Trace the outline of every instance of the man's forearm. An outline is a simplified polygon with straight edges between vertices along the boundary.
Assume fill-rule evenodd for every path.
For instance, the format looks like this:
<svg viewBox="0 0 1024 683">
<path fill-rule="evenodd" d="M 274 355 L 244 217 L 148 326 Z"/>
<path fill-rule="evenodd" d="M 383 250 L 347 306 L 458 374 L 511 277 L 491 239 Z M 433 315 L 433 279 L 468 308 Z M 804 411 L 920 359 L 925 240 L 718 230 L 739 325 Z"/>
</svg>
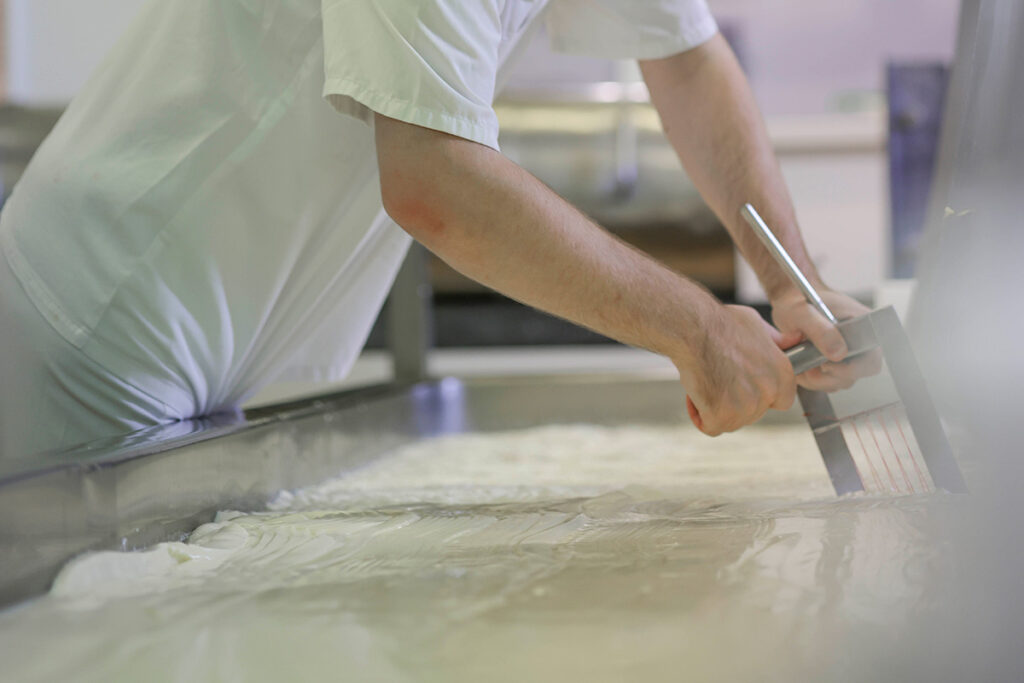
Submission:
<svg viewBox="0 0 1024 683">
<path fill-rule="evenodd" d="M 667 355 L 678 364 L 686 363 L 711 332 L 706 328 L 721 306 L 705 290 L 625 244 L 597 226 L 529 174 L 493 150 L 468 141 L 378 116 L 376 121 L 377 144 L 385 207 L 401 226 L 460 272 L 520 301 L 581 324 L 620 341 Z"/>
<path fill-rule="evenodd" d="M 801 237 L 791 201 L 750 88 L 731 50 L 719 34 L 698 48 L 665 59 L 642 61 L 640 65 L 667 136 L 699 191 L 729 231 L 742 254 L 751 265 L 773 300 L 793 286 L 740 216 L 739 209 L 746 202 L 753 203 L 809 278 L 820 283 L 820 279 L 808 256 Z"/>
</svg>

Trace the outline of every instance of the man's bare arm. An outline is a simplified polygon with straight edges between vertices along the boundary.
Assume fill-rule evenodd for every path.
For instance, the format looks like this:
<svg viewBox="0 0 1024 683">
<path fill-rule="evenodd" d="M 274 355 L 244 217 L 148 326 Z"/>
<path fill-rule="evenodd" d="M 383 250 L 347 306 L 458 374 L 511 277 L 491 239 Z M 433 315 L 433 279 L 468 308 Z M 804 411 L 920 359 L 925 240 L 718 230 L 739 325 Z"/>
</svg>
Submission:
<svg viewBox="0 0 1024 683">
<path fill-rule="evenodd" d="M 745 258 L 755 270 L 770 298 L 775 298 L 793 286 L 742 219 L 738 209 L 746 202 L 754 204 L 812 283 L 822 284 L 806 252 L 789 195 L 770 144 L 761 115 L 744 76 L 730 48 L 719 34 L 696 48 L 664 59 L 640 61 L 640 66 L 654 103 L 661 116 L 666 135 L 678 153 L 690 177 L 708 204 L 722 220 Z"/>
<path fill-rule="evenodd" d="M 804 246 L 791 200 L 750 87 L 730 48 L 720 34 L 696 48 L 664 59 L 640 61 L 640 66 L 667 135 L 696 187 L 729 231 L 742 254 L 756 272 L 772 303 L 774 320 L 781 331 L 806 336 L 832 360 L 839 361 L 847 354 L 846 344 L 834 326 L 810 307 L 742 218 L 738 210 L 746 201 L 754 204 L 798 264 L 839 318 L 865 313 L 867 309 L 849 297 L 829 290 L 823 283 Z M 801 376 L 802 384 L 824 390 L 850 385 L 857 377 L 877 370 L 877 358 L 849 365 L 831 364 Z"/>
<path fill-rule="evenodd" d="M 794 393 L 793 373 L 773 338 L 776 331 L 759 320 L 749 308 L 724 307 L 700 286 L 675 273 L 598 227 L 532 176 L 495 151 L 475 143 L 377 115 L 375 123 L 383 202 L 386 210 L 405 230 L 459 271 L 515 299 L 590 328 L 617 340 L 667 355 L 679 369 L 682 382 L 700 414 L 694 420 L 710 435 L 736 429 L 756 419 L 770 407 L 788 408 Z"/>
</svg>

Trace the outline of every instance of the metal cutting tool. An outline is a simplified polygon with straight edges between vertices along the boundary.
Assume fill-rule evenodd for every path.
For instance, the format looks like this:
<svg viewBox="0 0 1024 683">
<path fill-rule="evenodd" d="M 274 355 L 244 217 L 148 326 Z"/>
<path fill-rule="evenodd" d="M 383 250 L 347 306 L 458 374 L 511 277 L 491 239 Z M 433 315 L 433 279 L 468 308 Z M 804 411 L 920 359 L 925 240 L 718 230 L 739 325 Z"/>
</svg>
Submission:
<svg viewBox="0 0 1024 683">
<path fill-rule="evenodd" d="M 882 381 L 861 380 L 852 388 L 833 396 L 825 392 L 798 388 L 798 397 L 837 494 L 865 491 L 872 493 L 905 494 L 925 493 L 941 489 L 953 492 L 966 492 L 966 485 L 906 334 L 894 309 L 888 307 L 842 321 L 837 319 L 754 208 L 746 203 L 740 212 L 786 273 L 801 290 L 809 303 L 838 328 L 848 344 L 849 358 L 879 349 L 888 372 Z M 829 362 L 810 342 L 804 342 L 786 351 L 796 375 Z"/>
</svg>

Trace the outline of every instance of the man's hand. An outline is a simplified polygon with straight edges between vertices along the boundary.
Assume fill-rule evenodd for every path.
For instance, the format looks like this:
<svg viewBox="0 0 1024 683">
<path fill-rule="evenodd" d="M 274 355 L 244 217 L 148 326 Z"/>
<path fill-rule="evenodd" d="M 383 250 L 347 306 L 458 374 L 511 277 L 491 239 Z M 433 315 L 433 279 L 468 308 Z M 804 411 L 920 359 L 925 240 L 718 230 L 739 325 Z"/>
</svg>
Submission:
<svg viewBox="0 0 1024 683">
<path fill-rule="evenodd" d="M 691 420 L 703 433 L 713 436 L 738 429 L 757 420 L 769 409 L 786 410 L 793 404 L 796 386 L 791 365 L 780 349 L 798 342 L 799 336 L 784 335 L 767 323 L 752 308 L 741 306 L 722 306 L 715 317 L 707 321 L 708 333 L 704 346 L 690 363 L 677 363 L 682 382 L 687 389 L 687 406 Z"/>
<path fill-rule="evenodd" d="M 377 115 L 375 129 L 384 208 L 398 224 L 459 271 L 522 302 L 586 326 L 622 342 L 654 351 L 672 359 L 693 399 L 698 423 L 705 432 L 716 434 L 752 422 L 769 407 L 788 407 L 796 387 L 790 366 L 778 348 L 773 329 L 749 309 L 722 306 L 708 291 L 602 230 L 526 172 L 495 151 L 472 142 Z"/>
<path fill-rule="evenodd" d="M 792 290 L 772 300 L 772 318 L 779 330 L 795 343 L 807 339 L 826 356 L 831 362 L 797 376 L 797 383 L 805 388 L 823 391 L 834 391 L 847 388 L 860 378 L 876 374 L 881 370 L 881 355 L 877 351 L 843 362 L 848 353 L 848 348 L 839 331 L 812 306 L 808 304 L 800 292 Z M 820 287 L 819 292 L 822 299 L 837 318 L 841 320 L 866 314 L 870 310 L 849 296 Z"/>
<path fill-rule="evenodd" d="M 773 318 L 779 330 L 788 335 L 794 344 L 806 337 L 835 362 L 845 358 L 847 350 L 840 333 L 806 302 L 742 218 L 739 209 L 746 201 L 755 205 L 804 274 L 815 281 L 819 279 L 802 241 L 795 214 L 764 125 L 746 79 L 723 37 L 717 36 L 692 50 L 662 59 L 641 61 L 641 68 L 668 137 L 698 189 L 731 234 L 738 247 L 772 297 Z M 880 354 L 868 354 L 848 364 L 831 363 L 798 376 L 798 384 L 809 388 L 829 391 L 847 387 L 860 377 L 879 371 Z M 848 297 L 823 289 L 822 297 L 840 319 L 863 314 L 868 310 Z"/>
</svg>

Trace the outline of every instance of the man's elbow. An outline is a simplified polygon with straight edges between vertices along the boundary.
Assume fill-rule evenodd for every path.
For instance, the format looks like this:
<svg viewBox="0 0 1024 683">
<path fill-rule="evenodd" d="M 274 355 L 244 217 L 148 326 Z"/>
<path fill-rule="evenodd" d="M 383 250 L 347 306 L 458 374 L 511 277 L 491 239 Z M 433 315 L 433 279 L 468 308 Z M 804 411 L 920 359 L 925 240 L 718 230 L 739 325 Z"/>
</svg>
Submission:
<svg viewBox="0 0 1024 683">
<path fill-rule="evenodd" d="M 378 115 L 374 118 L 381 194 L 384 209 L 395 222 L 419 241 L 429 246 L 445 234 L 451 222 L 448 217 L 452 210 L 453 186 L 452 157 L 445 151 L 450 138 L 442 133 Z"/>
<path fill-rule="evenodd" d="M 390 177 L 381 173 L 381 193 L 384 210 L 393 220 L 416 240 L 428 246 L 439 241 L 444 236 L 448 222 L 444 208 L 436 193 L 430 189 L 429 183 L 423 180 L 398 177 Z"/>
</svg>

